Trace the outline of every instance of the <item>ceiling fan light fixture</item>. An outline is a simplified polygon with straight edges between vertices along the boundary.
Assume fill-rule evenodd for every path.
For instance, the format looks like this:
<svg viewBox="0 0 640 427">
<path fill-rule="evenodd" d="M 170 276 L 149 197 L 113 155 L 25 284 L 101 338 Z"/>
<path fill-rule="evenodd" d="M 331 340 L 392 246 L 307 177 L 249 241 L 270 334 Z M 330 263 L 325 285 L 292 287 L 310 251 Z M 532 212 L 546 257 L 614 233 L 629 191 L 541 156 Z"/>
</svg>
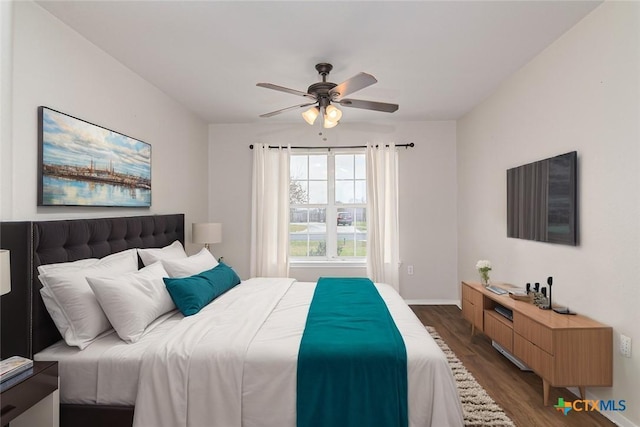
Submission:
<svg viewBox="0 0 640 427">
<path fill-rule="evenodd" d="M 302 113 L 302 116 L 306 122 L 310 125 L 313 125 L 315 121 L 319 115 L 320 112 L 318 108 L 314 106 Z"/>
<path fill-rule="evenodd" d="M 342 112 L 338 108 L 333 105 L 330 105 L 326 107 L 325 114 L 325 118 L 330 121 L 333 122 L 337 122 L 341 119 L 342 115 Z"/>
<path fill-rule="evenodd" d="M 260 117 L 271 117 L 294 109 L 305 108 L 314 105 L 302 114 L 304 120 L 312 126 L 319 116 L 323 121 L 323 127 L 328 128 L 335 127 L 341 119 L 342 111 L 333 104 L 349 107 L 392 113 L 398 110 L 399 105 L 395 104 L 354 99 L 347 99 L 343 97 L 377 83 L 377 79 L 372 75 L 362 72 L 338 84 L 331 82 L 327 78 L 333 66 L 327 63 L 319 63 L 315 67 L 321 77 L 321 81 L 310 85 L 305 92 L 269 83 L 257 83 L 256 86 L 305 97 L 307 102 L 260 115 Z"/>
<path fill-rule="evenodd" d="M 327 128 L 332 128 L 336 126 L 338 123 L 338 121 L 332 121 L 325 116 L 323 127 L 329 129 Z"/>
</svg>

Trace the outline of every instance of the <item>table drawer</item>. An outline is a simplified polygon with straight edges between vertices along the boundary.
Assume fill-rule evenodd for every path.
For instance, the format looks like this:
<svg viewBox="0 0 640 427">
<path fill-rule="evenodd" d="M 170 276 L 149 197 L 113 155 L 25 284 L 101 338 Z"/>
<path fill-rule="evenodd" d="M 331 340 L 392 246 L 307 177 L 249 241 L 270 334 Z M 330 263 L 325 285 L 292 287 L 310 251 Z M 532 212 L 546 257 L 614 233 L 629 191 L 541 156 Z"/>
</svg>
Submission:
<svg viewBox="0 0 640 427">
<path fill-rule="evenodd" d="M 462 285 L 462 299 L 465 300 L 472 302 L 473 300 L 472 294 L 477 293 L 477 292 L 466 285 Z"/>
<path fill-rule="evenodd" d="M 485 310 L 484 325 L 484 333 L 493 340 L 497 342 L 510 353 L 513 353 L 513 331 L 510 320 L 503 318 L 498 314 L 489 310 Z"/>
<path fill-rule="evenodd" d="M 535 345 L 517 333 L 515 333 L 513 337 L 514 341 L 514 350 L 513 354 L 520 359 L 540 376 L 551 381 L 553 380 L 553 356 Z"/>
<path fill-rule="evenodd" d="M 554 354 L 553 343 L 553 334 L 552 330 L 528 318 L 515 311 L 513 324 L 514 326 L 514 331 L 519 334 L 524 338 L 550 354 Z"/>
</svg>

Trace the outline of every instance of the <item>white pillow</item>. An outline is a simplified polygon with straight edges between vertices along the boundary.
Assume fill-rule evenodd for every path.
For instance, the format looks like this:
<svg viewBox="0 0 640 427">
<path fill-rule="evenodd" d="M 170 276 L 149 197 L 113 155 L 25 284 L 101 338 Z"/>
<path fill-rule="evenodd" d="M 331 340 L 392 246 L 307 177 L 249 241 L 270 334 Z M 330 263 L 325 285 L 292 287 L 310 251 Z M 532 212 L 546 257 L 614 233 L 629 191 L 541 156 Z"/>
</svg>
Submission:
<svg viewBox="0 0 640 427">
<path fill-rule="evenodd" d="M 176 308 L 164 284 L 163 277 L 169 276 L 159 261 L 136 272 L 130 273 L 116 277 L 87 277 L 88 282 L 103 310 L 121 339 L 131 343 L 137 342 L 143 334 L 148 325 L 160 316 Z"/>
<path fill-rule="evenodd" d="M 199 253 L 184 259 L 162 260 L 162 263 L 171 278 L 176 278 L 187 277 L 198 274 L 204 271 L 209 270 L 218 265 L 218 262 L 208 249 L 203 248 Z"/>
<path fill-rule="evenodd" d="M 137 271 L 138 263 L 136 250 L 128 250 L 102 259 L 97 263 L 84 268 L 79 268 L 59 273 L 50 273 L 38 276 L 44 287 L 40 291 L 45 305 L 53 320 L 65 341 L 69 346 L 77 346 L 82 350 L 103 332 L 112 327 L 98 302 L 86 279 L 87 276 L 118 275 Z"/>
<path fill-rule="evenodd" d="M 148 266 L 158 261 L 168 259 L 176 259 L 187 258 L 187 255 L 180 241 L 176 240 L 170 245 L 160 248 L 138 249 L 138 253 L 144 265 Z"/>
<path fill-rule="evenodd" d="M 100 259 L 94 258 L 84 259 L 72 262 L 50 264 L 46 264 L 38 266 L 38 271 L 39 275 L 52 274 L 60 274 L 77 271 L 94 266 L 99 266 L 119 268 L 130 268 L 134 260 L 137 268 L 137 261 L 136 249 L 129 249 L 127 250 L 112 254 Z"/>
<path fill-rule="evenodd" d="M 38 266 L 38 273 L 41 275 L 51 273 L 60 273 L 79 269 L 88 267 L 97 263 L 100 260 L 96 258 L 92 258 L 88 259 L 84 259 L 72 262 L 67 262 L 51 264 L 47 264 Z"/>
</svg>

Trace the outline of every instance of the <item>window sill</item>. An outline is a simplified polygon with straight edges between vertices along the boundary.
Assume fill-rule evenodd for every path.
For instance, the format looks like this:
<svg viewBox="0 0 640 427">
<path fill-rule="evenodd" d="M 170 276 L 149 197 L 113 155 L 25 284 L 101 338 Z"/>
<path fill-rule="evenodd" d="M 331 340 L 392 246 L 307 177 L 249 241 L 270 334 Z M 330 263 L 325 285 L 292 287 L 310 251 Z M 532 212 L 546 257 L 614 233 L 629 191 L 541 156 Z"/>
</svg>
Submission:
<svg viewBox="0 0 640 427">
<path fill-rule="evenodd" d="M 366 268 L 366 260 L 361 260 L 356 261 L 354 260 L 323 260 L 317 261 L 295 260 L 290 260 L 290 268 Z"/>
</svg>

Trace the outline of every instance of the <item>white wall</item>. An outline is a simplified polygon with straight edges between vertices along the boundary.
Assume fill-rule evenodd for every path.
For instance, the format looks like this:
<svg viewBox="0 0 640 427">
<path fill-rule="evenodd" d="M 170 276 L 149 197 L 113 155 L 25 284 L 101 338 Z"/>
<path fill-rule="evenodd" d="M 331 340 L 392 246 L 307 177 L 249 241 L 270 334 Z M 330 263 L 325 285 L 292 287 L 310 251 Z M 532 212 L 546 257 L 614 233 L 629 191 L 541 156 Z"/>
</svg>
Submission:
<svg viewBox="0 0 640 427">
<path fill-rule="evenodd" d="M 10 141 L 12 136 L 12 44 L 13 35 L 12 33 L 13 19 L 13 2 L 5 1 L 0 1 L 0 52 L 3 52 L 0 56 L 0 218 L 8 217 L 5 212 L 9 211 L 8 201 L 12 192 L 10 183 L 12 170 L 11 147 Z"/>
<path fill-rule="evenodd" d="M 611 326 L 614 330 L 614 384 L 612 388 L 590 388 L 587 392 L 600 399 L 627 400 L 627 412 L 607 414 L 618 419 L 623 425 L 640 424 L 640 285 L 640 50 L 640 2 L 605 2 L 501 86 L 491 97 L 458 122 L 458 272 L 461 279 L 479 280 L 474 267 L 478 259 L 490 259 L 493 264 L 492 279 L 522 286 L 527 282 L 545 282 L 548 275 L 554 277 L 554 301 Z M 579 246 L 573 247 L 506 238 L 506 169 L 573 150 L 578 151 Z M 634 358 L 623 358 L 617 350 L 620 332 L 635 340 Z"/>
<path fill-rule="evenodd" d="M 248 277 L 249 264 L 252 151 L 247 146 L 252 143 L 311 145 L 350 145 L 371 142 L 416 143 L 416 147 L 400 153 L 401 294 L 408 300 L 452 301 L 459 298 L 459 279 L 476 279 L 475 262 L 484 257 L 494 263 L 493 280 L 520 284 L 555 276 L 555 300 L 614 327 L 616 346 L 620 332 L 632 337 L 637 346 L 632 360 L 615 355 L 614 387 L 588 389 L 597 398 L 627 400 L 626 419 L 640 425 L 640 351 L 636 351 L 640 340 L 640 286 L 640 113 L 640 77 L 638 33 L 640 7 L 639 3 L 606 2 L 505 83 L 494 95 L 456 124 L 452 122 L 426 122 L 358 124 L 345 123 L 318 136 L 319 128 L 303 124 L 205 125 L 201 120 L 32 2 L 14 2 L 12 55 L 6 53 L 6 8 L 2 7 L 2 71 L 13 70 L 10 80 L 3 75 L 2 101 L 3 113 L 0 213 L 1 220 L 51 219 L 186 212 L 188 233 L 190 222 L 209 220 L 223 222 L 223 242 L 213 248 L 217 255 L 223 255 L 242 277 Z M 37 108 L 42 104 L 151 143 L 153 147 L 153 205 L 151 209 L 36 208 Z M 506 238 L 505 169 L 575 149 L 579 154 L 580 246 L 568 247 Z M 365 275 L 364 269 L 292 269 L 291 276 L 310 281 L 321 275 Z M 406 267 L 413 264 L 416 274 L 408 277 Z M 8 116 L 4 114 L 7 101 L 12 106 Z M 10 132 L 4 126 L 9 116 Z"/>
<path fill-rule="evenodd" d="M 378 122 L 373 124 L 341 123 L 338 127 L 327 130 L 304 123 L 299 115 L 294 115 L 301 120 L 292 124 L 226 125 L 210 125 L 210 220 L 223 223 L 223 242 L 214 248 L 216 255 L 222 255 L 244 278 L 249 276 L 252 152 L 248 145 L 257 143 L 286 144 L 300 146 L 353 145 L 394 142 L 398 144 L 415 142 L 414 148 L 400 150 L 400 254 L 403 262 L 400 288 L 403 298 L 411 300 L 455 301 L 457 297 L 456 254 L 456 161 L 455 122 L 411 122 L 388 124 Z M 320 275 L 366 275 L 365 268 L 292 268 L 290 275 L 298 279 L 315 281 Z M 415 274 L 411 277 L 406 274 L 408 264 L 414 265 Z"/>
<path fill-rule="evenodd" d="M 33 2 L 14 2 L 13 41 L 12 138 L 2 140 L 3 152 L 11 156 L 13 166 L 10 173 L 2 172 L 2 184 L 2 220 L 40 220 L 66 218 L 177 213 L 186 213 L 187 224 L 207 219 L 207 180 L 208 128 L 207 124 L 44 10 Z M 37 108 L 41 104 L 152 144 L 152 205 L 151 209 L 37 207 Z M 7 60 L 3 50 L 3 61 Z"/>
</svg>

